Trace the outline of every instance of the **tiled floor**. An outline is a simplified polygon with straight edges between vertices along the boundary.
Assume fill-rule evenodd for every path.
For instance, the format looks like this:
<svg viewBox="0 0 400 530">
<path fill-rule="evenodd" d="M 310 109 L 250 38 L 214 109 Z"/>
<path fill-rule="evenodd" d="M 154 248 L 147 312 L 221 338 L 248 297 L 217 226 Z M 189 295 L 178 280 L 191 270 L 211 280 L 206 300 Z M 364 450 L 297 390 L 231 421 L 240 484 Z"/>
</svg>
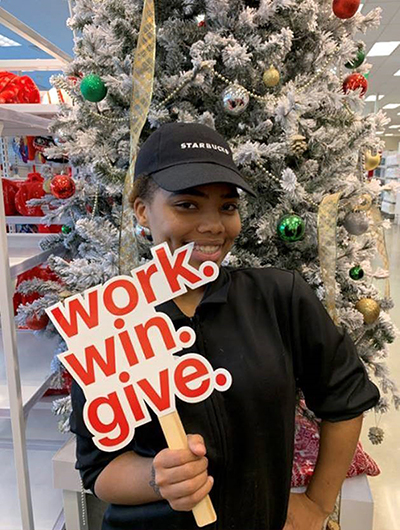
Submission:
<svg viewBox="0 0 400 530">
<path fill-rule="evenodd" d="M 369 479 L 375 503 L 375 513 L 373 530 L 400 530 L 400 411 L 393 410 L 382 416 L 379 425 L 385 430 L 385 440 L 380 446 L 374 446 L 369 442 L 367 435 L 369 427 L 375 425 L 374 413 L 369 413 L 365 420 L 362 437 L 364 447 L 378 463 L 382 472 L 380 476 Z M 390 257 L 390 269 L 391 293 L 396 305 L 391 314 L 392 319 L 400 330 L 400 225 L 393 225 L 393 228 L 386 233 L 387 244 Z M 397 385 L 400 389 L 400 336 L 390 348 L 390 355 L 387 363 L 390 369 L 392 378 L 397 382 Z"/>
</svg>

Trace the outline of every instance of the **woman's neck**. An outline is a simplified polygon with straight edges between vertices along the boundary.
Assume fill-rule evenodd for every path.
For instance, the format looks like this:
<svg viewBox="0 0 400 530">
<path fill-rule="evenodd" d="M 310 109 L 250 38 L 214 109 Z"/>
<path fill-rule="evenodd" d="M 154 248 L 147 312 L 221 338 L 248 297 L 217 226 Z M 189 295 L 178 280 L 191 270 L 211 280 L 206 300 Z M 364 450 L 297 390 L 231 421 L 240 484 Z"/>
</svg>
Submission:
<svg viewBox="0 0 400 530">
<path fill-rule="evenodd" d="M 188 291 L 180 296 L 175 298 L 174 300 L 176 304 L 185 315 L 190 317 L 194 316 L 196 309 L 203 297 L 205 289 L 205 286 L 198 288 L 194 290 L 188 289 Z"/>
</svg>

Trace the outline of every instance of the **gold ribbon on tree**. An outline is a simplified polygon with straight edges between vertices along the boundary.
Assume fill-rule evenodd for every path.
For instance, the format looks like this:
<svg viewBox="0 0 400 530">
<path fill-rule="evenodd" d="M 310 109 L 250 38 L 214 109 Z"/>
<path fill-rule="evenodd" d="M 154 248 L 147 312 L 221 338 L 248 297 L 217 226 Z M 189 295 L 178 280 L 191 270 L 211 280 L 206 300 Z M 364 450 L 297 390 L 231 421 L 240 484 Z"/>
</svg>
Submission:
<svg viewBox="0 0 400 530">
<path fill-rule="evenodd" d="M 389 275 L 389 259 L 386 244 L 384 233 L 384 230 L 382 226 L 382 219 L 381 212 L 375 204 L 370 207 L 369 214 L 373 222 L 372 232 L 375 236 L 377 244 L 377 248 L 382 260 L 384 268 L 386 269 Z M 385 287 L 385 296 L 390 298 L 390 282 L 389 278 L 386 278 Z"/>
<path fill-rule="evenodd" d="M 325 286 L 326 294 L 326 308 L 333 321 L 338 325 L 338 319 L 335 302 L 335 292 L 336 284 L 335 277 L 337 258 L 337 243 L 336 234 L 338 211 L 338 206 L 341 193 L 337 193 L 325 196 L 320 205 L 318 212 L 318 231 L 319 255 L 321 274 Z"/>
<path fill-rule="evenodd" d="M 119 264 L 120 274 L 128 274 L 138 263 L 138 247 L 134 232 L 133 213 L 129 203 L 129 199 L 133 185 L 135 163 L 140 135 L 147 118 L 153 92 L 153 88 L 155 64 L 156 36 L 154 0 L 145 0 L 143 9 L 141 25 L 135 55 L 133 69 L 133 88 L 130 109 L 130 163 L 124 186 L 119 248 Z"/>
</svg>

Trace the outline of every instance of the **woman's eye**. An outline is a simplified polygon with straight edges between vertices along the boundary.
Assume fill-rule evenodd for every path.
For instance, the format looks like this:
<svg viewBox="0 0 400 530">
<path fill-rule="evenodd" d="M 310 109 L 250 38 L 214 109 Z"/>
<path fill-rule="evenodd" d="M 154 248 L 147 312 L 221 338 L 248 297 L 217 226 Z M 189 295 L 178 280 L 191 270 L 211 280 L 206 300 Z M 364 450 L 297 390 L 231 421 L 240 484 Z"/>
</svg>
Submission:
<svg viewBox="0 0 400 530">
<path fill-rule="evenodd" d="M 175 205 L 176 206 L 183 209 L 195 209 L 196 207 L 197 206 L 193 203 L 189 202 L 182 202 Z"/>
<path fill-rule="evenodd" d="M 239 209 L 239 205 L 235 203 L 227 203 L 229 204 L 225 204 L 223 208 L 226 211 L 233 212 Z"/>
</svg>

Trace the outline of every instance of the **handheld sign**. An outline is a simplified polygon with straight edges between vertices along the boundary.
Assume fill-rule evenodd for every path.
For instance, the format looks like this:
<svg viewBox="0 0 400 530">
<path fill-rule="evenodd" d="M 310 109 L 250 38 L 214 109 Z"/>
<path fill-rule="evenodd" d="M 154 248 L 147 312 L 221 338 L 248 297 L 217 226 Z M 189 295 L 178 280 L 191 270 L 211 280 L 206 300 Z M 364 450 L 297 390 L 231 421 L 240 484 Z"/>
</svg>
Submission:
<svg viewBox="0 0 400 530">
<path fill-rule="evenodd" d="M 228 371 L 221 368 L 214 370 L 206 358 L 196 353 L 188 353 L 178 357 L 173 355 L 195 344 L 195 331 L 186 325 L 176 331 L 169 316 L 154 309 L 160 304 L 183 294 L 188 288 L 195 289 L 216 279 L 220 269 L 214 262 L 205 262 L 197 269 L 189 264 L 193 243 L 180 248 L 172 255 L 167 244 L 163 243 L 151 249 L 153 259 L 132 271 L 132 276 L 119 276 L 71 297 L 47 309 L 47 314 L 67 344 L 68 350 L 57 356 L 82 389 L 86 398 L 83 413 L 84 422 L 93 436 L 93 442 L 99 449 L 109 452 L 123 448 L 133 440 L 136 427 L 151 421 L 149 408 L 157 415 L 170 449 L 187 449 L 187 438 L 175 406 L 176 396 L 184 402 L 193 403 L 205 400 L 214 390 L 225 391 L 231 386 L 232 378 Z M 217 520 L 209 495 L 193 509 L 198 526 L 203 526 Z"/>
</svg>

